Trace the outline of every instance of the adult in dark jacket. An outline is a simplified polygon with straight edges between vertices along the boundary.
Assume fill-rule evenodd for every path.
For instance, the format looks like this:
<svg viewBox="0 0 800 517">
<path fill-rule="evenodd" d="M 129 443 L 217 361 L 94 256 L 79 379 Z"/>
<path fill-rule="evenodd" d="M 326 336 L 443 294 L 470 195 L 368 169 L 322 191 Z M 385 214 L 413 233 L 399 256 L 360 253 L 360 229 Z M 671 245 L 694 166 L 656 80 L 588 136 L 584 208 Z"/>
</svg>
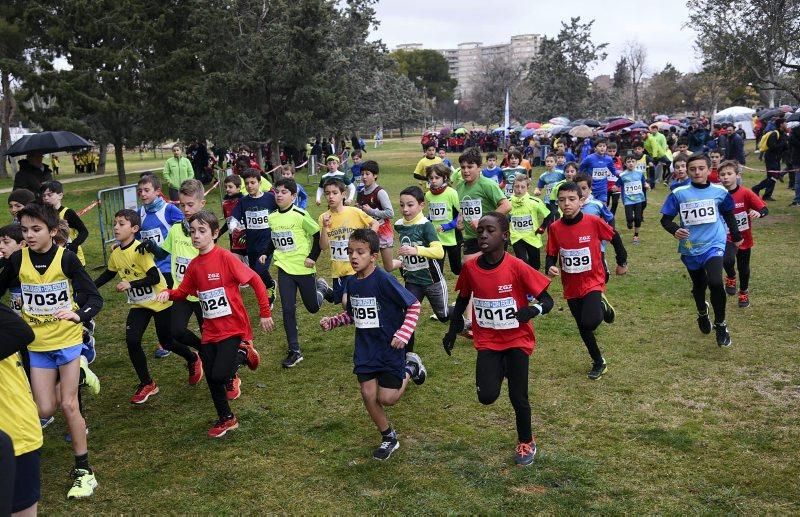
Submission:
<svg viewBox="0 0 800 517">
<path fill-rule="evenodd" d="M 19 168 L 15 176 L 12 190 L 25 189 L 29 190 L 39 197 L 40 193 L 40 187 L 44 182 L 53 180 L 52 170 L 43 162 L 44 155 L 37 153 L 31 153 L 26 156 L 26 159 L 20 160 L 18 164 Z"/>
<path fill-rule="evenodd" d="M 790 161 L 791 167 L 794 171 L 795 182 L 794 183 L 795 195 L 791 206 L 800 206 L 800 125 L 792 128 L 788 140 L 788 145 L 790 156 Z"/>
<path fill-rule="evenodd" d="M 780 118 L 775 121 L 775 127 L 776 131 L 769 134 L 767 142 L 767 150 L 764 154 L 764 160 L 766 168 L 766 178 L 758 184 L 754 186 L 752 190 L 758 195 L 761 190 L 765 190 L 763 199 L 767 201 L 775 201 L 772 197 L 776 182 L 780 176 L 781 164 L 781 159 L 788 146 L 788 140 L 786 136 L 786 124 L 785 119 Z"/>
<path fill-rule="evenodd" d="M 726 159 L 737 161 L 740 165 L 745 165 L 744 141 L 740 135 L 734 130 L 733 126 L 729 126 L 727 130 L 728 134 L 727 139 L 728 143 Z"/>
</svg>

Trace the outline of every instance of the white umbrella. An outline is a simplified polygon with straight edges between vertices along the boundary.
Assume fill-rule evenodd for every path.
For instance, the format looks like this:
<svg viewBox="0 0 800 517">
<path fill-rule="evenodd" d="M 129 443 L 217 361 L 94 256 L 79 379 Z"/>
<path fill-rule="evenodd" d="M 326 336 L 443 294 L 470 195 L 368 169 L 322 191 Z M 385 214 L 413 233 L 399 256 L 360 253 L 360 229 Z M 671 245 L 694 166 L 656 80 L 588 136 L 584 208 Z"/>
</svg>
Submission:
<svg viewBox="0 0 800 517">
<path fill-rule="evenodd" d="M 713 117 L 715 121 L 730 122 L 735 122 L 751 120 L 752 116 L 756 111 L 753 109 L 741 106 L 732 106 L 716 113 L 714 117 Z"/>
</svg>

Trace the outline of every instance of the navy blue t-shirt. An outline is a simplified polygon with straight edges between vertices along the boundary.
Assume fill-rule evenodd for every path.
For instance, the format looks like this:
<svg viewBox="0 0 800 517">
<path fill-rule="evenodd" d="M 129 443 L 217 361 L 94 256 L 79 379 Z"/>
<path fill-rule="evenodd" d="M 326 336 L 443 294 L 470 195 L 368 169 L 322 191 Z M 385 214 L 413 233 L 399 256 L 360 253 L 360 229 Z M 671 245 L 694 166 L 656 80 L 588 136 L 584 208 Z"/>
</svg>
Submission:
<svg viewBox="0 0 800 517">
<path fill-rule="evenodd" d="M 362 280 L 356 276 L 350 278 L 346 285 L 346 292 L 348 297 L 347 311 L 353 319 L 356 328 L 353 358 L 355 374 L 365 374 L 383 372 L 391 373 L 401 379 L 405 377 L 405 350 L 391 348 L 391 342 L 395 333 L 403 324 L 407 308 L 417 301 L 415 296 L 401 285 L 394 276 L 379 268 Z"/>
<path fill-rule="evenodd" d="M 239 221 L 243 221 L 246 232 L 247 254 L 260 254 L 265 252 L 271 239 L 271 232 L 268 221 L 268 214 L 278 209 L 274 195 L 270 190 L 257 198 L 247 195 L 242 197 L 231 213 L 232 218 Z"/>
</svg>

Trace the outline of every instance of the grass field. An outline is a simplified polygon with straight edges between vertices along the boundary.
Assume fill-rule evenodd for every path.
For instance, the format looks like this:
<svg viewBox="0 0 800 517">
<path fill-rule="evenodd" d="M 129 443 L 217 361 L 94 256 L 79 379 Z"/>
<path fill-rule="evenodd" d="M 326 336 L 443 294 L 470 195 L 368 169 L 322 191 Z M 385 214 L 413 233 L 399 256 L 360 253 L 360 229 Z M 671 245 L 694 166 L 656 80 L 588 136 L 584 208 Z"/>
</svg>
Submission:
<svg viewBox="0 0 800 517">
<path fill-rule="evenodd" d="M 99 397 L 85 396 L 91 458 L 100 486 L 90 501 L 66 501 L 72 456 L 62 416 L 44 432 L 42 513 L 57 514 L 383 513 L 644 514 L 800 514 L 800 311 L 798 255 L 800 239 L 800 211 L 788 208 L 791 196 L 780 183 L 768 218 L 756 222 L 750 309 L 742 310 L 731 300 L 727 312 L 734 347 L 724 350 L 697 330 L 689 280 L 676 252 L 676 241 L 661 229 L 657 214 L 666 191 L 662 185 L 651 195 L 640 246 L 631 246 L 631 232 L 621 229 L 629 254 L 630 274 L 612 279 L 607 292 L 617 310 L 617 322 L 599 327 L 598 336 L 610 369 L 597 383 L 585 378 L 590 362 L 556 280 L 549 289 L 557 304 L 550 314 L 535 320 L 538 347 L 531 360 L 529 389 L 539 453 L 532 467 L 514 467 L 514 414 L 505 394 L 493 406 L 480 406 L 473 389 L 475 352 L 470 342 L 460 338 L 451 358 L 440 348 L 445 325 L 427 320 L 430 309 L 425 302 L 416 345 L 428 368 L 428 382 L 411 388 L 389 415 L 400 436 L 401 448 L 386 464 L 370 459 L 379 437 L 362 406 L 352 367 L 353 327 L 322 334 L 318 319 L 335 311 L 329 304 L 313 316 L 299 309 L 300 338 L 306 360 L 290 371 L 279 366 L 287 348 L 277 303 L 275 333 L 256 332 L 256 343 L 262 354 L 262 367 L 256 372 L 243 371 L 243 397 L 232 404 L 242 427 L 220 441 L 205 438 L 215 415 L 205 383 L 189 388 L 183 362 L 175 357 L 148 361 L 162 392 L 141 408 L 128 403 L 137 381 L 123 342 L 127 304 L 110 286 L 101 289 L 107 304 L 98 319 L 96 371 L 104 385 Z M 420 154 L 416 140 L 390 143 L 366 155 L 382 164 L 381 181 L 395 202 Z M 115 184 L 111 173 L 106 178 L 71 185 L 64 203 L 77 209 L 94 200 L 96 189 Z M 92 234 L 87 253 L 90 267 L 102 265 L 95 211 L 84 216 Z M 149 358 L 156 338 L 150 328 L 145 341 Z M 747 173 L 744 184 L 753 185 L 762 173 Z M 218 211 L 217 191 L 209 195 L 209 205 Z M 323 258 L 319 272 L 328 273 L 328 258 Z M 252 293 L 244 291 L 252 309 Z"/>
</svg>

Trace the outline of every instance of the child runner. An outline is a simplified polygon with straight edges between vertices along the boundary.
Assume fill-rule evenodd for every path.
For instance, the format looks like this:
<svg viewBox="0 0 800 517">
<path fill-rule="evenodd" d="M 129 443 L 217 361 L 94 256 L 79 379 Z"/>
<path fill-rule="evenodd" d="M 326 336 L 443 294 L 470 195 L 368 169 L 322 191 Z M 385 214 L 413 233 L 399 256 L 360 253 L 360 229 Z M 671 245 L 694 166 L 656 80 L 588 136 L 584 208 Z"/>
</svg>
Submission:
<svg viewBox="0 0 800 517">
<path fill-rule="evenodd" d="M 616 212 L 621 195 L 619 187 L 617 185 L 617 176 L 610 174 L 607 178 L 608 201 L 607 204 L 613 216 L 616 217 Z M 608 145 L 608 155 L 613 158 L 616 170 L 621 171 L 625 168 L 622 159 L 617 154 L 618 149 L 616 143 L 610 142 Z"/>
<path fill-rule="evenodd" d="M 420 315 L 420 302 L 415 299 L 414 295 L 399 284 L 394 276 L 376 267 L 379 248 L 379 237 L 373 230 L 357 229 L 350 235 L 348 250 L 352 266 L 356 274 L 346 287 L 347 302 L 346 311 L 336 316 L 322 318 L 320 323 L 324 331 L 353 323 L 356 328 L 353 358 L 354 366 L 353 373 L 357 375 L 363 401 L 369 415 L 381 435 L 381 445 L 372 452 L 375 460 L 386 460 L 400 447 L 397 433 L 389 423 L 384 407 L 395 405 L 403 395 L 410 379 L 419 385 L 426 380 L 426 370 L 418 355 L 406 349 L 413 334 Z"/>
<path fill-rule="evenodd" d="M 517 150 L 516 149 L 509 151 L 508 158 L 509 166 L 503 170 L 503 174 L 504 178 L 503 183 L 503 188 L 507 198 L 511 198 L 514 194 L 514 182 L 517 177 L 528 176 L 527 170 L 520 165 L 522 158 L 522 154 Z"/>
<path fill-rule="evenodd" d="M 497 165 L 497 155 L 493 152 L 488 152 L 486 159 L 486 167 L 483 168 L 481 172 L 483 176 L 495 181 L 499 185 L 503 184 L 504 178 L 503 169 Z"/>
<path fill-rule="evenodd" d="M 614 158 L 606 154 L 607 150 L 607 143 L 605 139 L 598 139 L 595 145 L 595 152 L 586 157 L 580 164 L 579 168 L 579 172 L 584 172 L 590 175 L 592 179 L 592 193 L 593 197 L 602 203 L 607 203 L 608 187 L 608 176 L 613 175 L 618 176 Z"/>
<path fill-rule="evenodd" d="M 407 288 L 421 303 L 426 295 L 438 321 L 446 322 L 448 318 L 448 287 L 442 271 L 440 262 L 444 257 L 444 250 L 433 224 L 423 214 L 425 196 L 418 186 L 410 186 L 400 192 L 400 207 L 403 217 L 396 222 L 394 226 L 400 245 L 398 252 L 402 259 L 395 261 L 394 268 L 400 268 Z M 414 352 L 415 338 L 413 334 L 406 347 L 407 352 Z"/>
<path fill-rule="evenodd" d="M 636 170 L 637 160 L 634 155 L 630 154 L 625 157 L 625 170 L 619 177 L 617 183 L 622 196 L 625 213 L 626 221 L 628 229 L 634 229 L 633 244 L 639 244 L 639 230 L 641 226 L 643 206 L 645 199 L 645 193 L 650 187 L 646 180 L 644 174 Z"/>
<path fill-rule="evenodd" d="M 358 193 L 357 204 L 364 212 L 379 223 L 378 233 L 380 240 L 382 262 L 386 270 L 391 270 L 393 257 L 393 235 L 392 220 L 394 213 L 389 194 L 377 183 L 379 174 L 379 164 L 371 159 L 361 164 L 361 176 L 363 183 L 363 189 Z"/>
<path fill-rule="evenodd" d="M 232 226 L 237 229 L 229 231 L 230 251 L 236 255 L 243 263 L 247 264 L 247 253 L 245 227 L 245 222 L 244 218 L 238 220 L 233 224 L 231 220 L 234 208 L 238 205 L 243 195 L 240 190 L 243 184 L 241 177 L 235 174 L 231 174 L 226 177 L 224 181 L 225 194 L 221 206 L 225 222 L 221 234 L 227 232 Z"/>
<path fill-rule="evenodd" d="M 85 266 L 86 262 L 81 244 L 85 242 L 89 235 L 88 229 L 75 211 L 62 205 L 64 194 L 63 185 L 58 181 L 50 181 L 44 183 L 41 188 L 42 201 L 46 204 L 51 206 L 58 212 L 59 218 L 66 221 L 69 226 L 69 239 L 66 248 L 76 253 L 81 263 Z"/>
<path fill-rule="evenodd" d="M 634 155 L 637 159 L 637 163 L 636 170 L 646 175 L 648 179 L 651 189 L 655 189 L 655 166 L 651 157 L 645 153 L 644 143 L 640 140 L 635 140 L 632 146 Z"/>
<path fill-rule="evenodd" d="M 278 270 L 278 286 L 282 302 L 281 306 L 283 323 L 288 343 L 287 357 L 282 361 L 283 368 L 291 368 L 303 360 L 299 342 L 296 310 L 297 290 L 307 311 L 313 314 L 319 311 L 326 297 L 332 297 L 332 290 L 322 278 L 317 278 L 315 265 L 320 253 L 320 228 L 316 221 L 304 210 L 293 205 L 297 190 L 296 181 L 282 177 L 275 185 L 275 192 L 278 209 L 270 214 L 269 221 L 273 231 L 272 239 L 269 244 L 268 254 L 274 253 L 275 264 Z"/>
<path fill-rule="evenodd" d="M 322 175 L 316 193 L 316 204 L 318 207 L 321 203 L 321 199 L 324 193 L 324 185 L 328 180 L 335 179 L 341 180 L 347 186 L 347 198 L 344 204 L 351 205 L 355 197 L 356 190 L 353 184 L 346 176 L 344 172 L 338 170 L 340 162 L 339 157 L 332 155 L 326 159 L 326 166 L 329 171 Z"/>
<path fill-rule="evenodd" d="M 553 185 L 549 200 L 544 200 L 551 209 L 551 219 L 554 220 L 560 217 L 558 210 L 557 194 L 560 186 L 567 182 L 573 182 L 578 172 L 579 165 L 575 162 L 569 162 L 565 164 L 564 171 L 564 179 Z"/>
<path fill-rule="evenodd" d="M 19 224 L 11 224 L 0 228 L 0 268 L 4 268 L 8 266 L 10 257 L 17 251 L 21 250 L 24 246 L 24 238 Z M 9 288 L 10 295 L 9 306 L 17 315 L 21 315 L 22 303 L 22 294 L 19 286 Z M 21 351 L 24 360 L 26 372 L 29 370 L 27 359 L 27 348 Z"/>
<path fill-rule="evenodd" d="M 362 168 L 362 152 L 359 150 L 355 150 L 350 153 L 352 164 L 350 168 L 352 181 L 355 186 L 357 193 L 363 190 L 363 185 L 361 172 Z M 301 190 L 298 184 L 298 198 L 299 200 Z"/>
<path fill-rule="evenodd" d="M 734 245 L 738 247 L 744 243 L 737 225 L 734 213 L 735 205 L 732 197 L 725 188 L 708 182 L 711 161 L 708 155 L 697 153 L 688 158 L 687 168 L 691 184 L 677 188 L 667 196 L 661 211 L 661 226 L 679 241 L 678 250 L 692 280 L 692 290 L 698 313 L 697 323 L 702 333 L 709 334 L 712 329 L 709 313 L 709 306 L 705 299 L 705 293 L 708 288 L 714 313 L 714 326 L 718 347 L 729 347 L 732 343 L 725 319 L 726 297 L 722 275 L 724 253 L 727 238 L 725 228 L 727 224 Z M 681 223 L 677 224 L 672 220 L 679 214 Z"/>
<path fill-rule="evenodd" d="M 459 210 L 459 199 L 457 191 L 449 186 L 451 169 L 443 163 L 430 166 L 426 169 L 426 174 L 429 184 L 429 189 L 425 194 L 425 202 L 428 209 L 428 218 L 434 225 L 453 274 L 458 275 L 461 270 L 461 252 L 456 233 Z M 441 271 L 444 272 L 444 258 L 439 261 Z"/>
<path fill-rule="evenodd" d="M 749 296 L 750 262 L 751 251 L 754 245 L 750 220 L 768 216 L 768 208 L 761 198 L 749 189 L 743 186 L 739 186 L 737 182 L 740 178 L 738 161 L 732 160 L 726 160 L 720 164 L 719 175 L 722 185 L 727 189 L 734 201 L 734 215 L 743 240 L 742 244 L 738 247 L 733 244 L 729 233 L 727 237 L 723 265 L 726 272 L 725 285 L 726 293 L 731 296 L 737 294 L 736 268 L 738 268 L 739 276 L 738 307 L 745 308 L 750 306 Z"/>
<path fill-rule="evenodd" d="M 688 185 L 691 182 L 687 173 L 687 165 L 688 155 L 683 153 L 674 156 L 673 163 L 673 172 L 672 181 L 669 187 L 671 191 L 680 186 Z"/>
<path fill-rule="evenodd" d="M 561 276 L 565 298 L 578 327 L 582 339 L 593 361 L 588 377 L 593 380 L 599 379 L 607 370 L 607 365 L 596 339 L 594 332 L 601 322 L 614 323 L 615 311 L 603 295 L 607 281 L 607 273 L 601 247 L 602 241 L 611 241 L 615 248 L 617 265 L 616 272 L 619 276 L 627 273 L 627 254 L 618 233 L 599 217 L 581 212 L 581 187 L 575 183 L 566 183 L 560 187 L 557 199 L 563 217 L 548 227 L 547 254 L 545 268 L 550 277 Z"/>
<path fill-rule="evenodd" d="M 35 339 L 29 346 L 31 370 L 31 386 L 41 419 L 49 419 L 60 405 L 71 435 L 75 464 L 72 474 L 74 481 L 67 494 L 68 498 L 90 497 L 98 483 L 89 463 L 86 424 L 79 408 L 78 399 L 79 385 L 84 382 L 99 393 L 99 382 L 81 355 L 82 343 L 82 322 L 88 321 L 98 313 L 103 305 L 103 300 L 75 254 L 53 243 L 59 220 L 56 211 L 48 206 L 31 204 L 17 212 L 27 247 L 12 254 L 7 265 L 0 273 L 0 294 L 10 287 L 20 286 L 22 294 L 22 317 L 34 331 Z M 75 302 L 76 298 L 83 301 L 81 307 Z"/>
<path fill-rule="evenodd" d="M 720 182 L 719 173 L 718 173 L 720 164 L 722 160 L 722 154 L 720 150 L 716 149 L 713 149 L 708 152 L 708 156 L 711 162 L 709 175 L 708 176 L 708 180 L 710 183 L 719 184 Z"/>
<path fill-rule="evenodd" d="M 447 158 L 446 153 L 446 148 L 444 147 L 439 147 L 438 152 L 438 156 L 443 164 L 447 166 L 450 169 L 452 169 L 452 165 L 451 161 Z"/>
<path fill-rule="evenodd" d="M 414 179 L 418 180 L 420 188 L 426 188 L 426 183 L 425 172 L 427 167 L 442 162 L 442 159 L 436 155 L 436 146 L 432 143 L 425 147 L 424 152 L 424 156 L 420 159 L 415 168 L 413 174 Z"/>
<path fill-rule="evenodd" d="M 477 229 L 482 255 L 475 260 L 465 263 L 456 285 L 459 294 L 450 322 L 450 327 L 443 339 L 444 350 L 450 355 L 457 335 L 463 328 L 463 314 L 473 296 L 474 345 L 477 351 L 476 368 L 476 384 L 478 400 L 485 405 L 494 403 L 499 396 L 504 376 L 508 381 L 509 398 L 515 413 L 518 442 L 514 461 L 519 465 L 531 465 L 536 453 L 536 445 L 532 432 L 530 406 L 528 396 L 528 379 L 529 359 L 535 347 L 534 329 L 529 321 L 538 315 L 547 313 L 553 308 L 553 301 L 547 291 L 550 282 L 546 277 L 523 262 L 505 252 L 505 244 L 509 237 L 509 224 L 506 215 L 490 211 L 481 218 Z M 529 306 L 529 297 L 535 302 Z"/>
<path fill-rule="evenodd" d="M 545 222 L 550 214 L 549 208 L 539 199 L 531 196 L 528 192 L 531 180 L 526 176 L 521 175 L 516 177 L 513 189 L 515 194 L 510 199 L 512 207 L 510 214 L 510 240 L 515 256 L 538 271 L 541 266 L 540 250 L 542 246 L 542 235 L 546 229 Z"/>
<path fill-rule="evenodd" d="M 560 181 L 565 179 L 564 173 L 555 169 L 555 156 L 551 154 L 545 158 L 545 171 L 541 174 L 537 183 L 537 187 L 534 191 L 534 196 L 539 197 L 547 203 L 550 198 L 550 196 L 553 186 Z"/>
<path fill-rule="evenodd" d="M 156 245 L 140 243 L 134 237 L 140 230 L 141 221 L 136 210 L 122 209 L 115 214 L 114 235 L 120 245 L 111 252 L 106 270 L 94 282 L 98 288 L 119 275 L 121 280 L 116 286 L 116 291 L 126 293 L 128 303 L 131 307 L 127 316 L 125 338 L 129 357 L 140 382 L 129 402 L 135 404 L 143 404 L 152 396 L 159 393 L 159 388 L 150 375 L 145 354 L 142 348 L 142 337 L 152 318 L 155 323 L 155 330 L 159 341 L 166 350 L 174 351 L 186 360 L 189 373 L 189 385 L 195 385 L 202 379 L 202 370 L 197 353 L 191 351 L 185 344 L 174 339 L 171 333 L 171 304 L 158 302 L 157 295 L 167 288 L 165 280 L 156 266 L 152 256 L 136 251 L 152 248 Z"/>
<path fill-rule="evenodd" d="M 217 438 L 224 436 L 227 432 L 238 428 L 238 422 L 229 405 L 225 385 L 234 377 L 239 366 L 245 364 L 255 370 L 260 362 L 253 346 L 243 349 L 239 346 L 243 341 L 251 342 L 253 338 L 251 324 L 238 287 L 245 283 L 252 287 L 258 302 L 261 328 L 265 331 L 271 331 L 274 327 L 266 289 L 259 275 L 243 264 L 228 251 L 215 245 L 219 232 L 219 223 L 215 215 L 204 210 L 192 215 L 189 222 L 192 242 L 199 251 L 199 255 L 191 261 L 180 285 L 175 290 L 164 290 L 157 295 L 160 302 L 184 299 L 190 295 L 195 295 L 199 298 L 204 320 L 199 347 L 203 367 L 218 419 L 208 432 L 208 437 Z"/>
<path fill-rule="evenodd" d="M 327 301 L 338 304 L 343 302 L 344 287 L 349 278 L 355 274 L 350 264 L 347 253 L 348 239 L 354 229 L 369 228 L 377 232 L 379 228 L 379 223 L 359 208 L 344 206 L 344 194 L 347 186 L 339 179 L 328 179 L 324 186 L 324 192 L 329 208 L 318 217 L 318 224 L 323 231 L 320 232 L 320 248 L 329 249 L 331 256 L 331 272 L 333 279 L 333 289 L 331 297 Z"/>
<path fill-rule="evenodd" d="M 308 196 L 302 184 L 297 182 L 298 192 L 294 204 L 300 208 L 305 209 L 307 208 Z M 293 165 L 289 164 L 284 164 L 281 168 L 281 177 L 286 178 L 295 179 L 295 169 Z M 354 174 L 356 169 L 355 164 L 352 169 Z M 359 166 L 359 178 L 360 176 L 360 164 Z"/>
<path fill-rule="evenodd" d="M 244 225 L 248 265 L 258 274 L 268 290 L 271 308 L 274 304 L 275 298 L 275 283 L 270 274 L 269 267 L 272 256 L 266 252 L 270 242 L 271 234 L 268 215 L 278 208 L 273 191 L 265 192 L 260 190 L 259 183 L 261 176 L 258 170 L 250 168 L 244 171 L 242 175 L 248 195 L 241 198 L 231 213 L 229 228 L 234 233 L 239 227 L 239 221 L 244 220 Z M 266 255 L 265 263 L 260 262 L 259 257 Z"/>
<path fill-rule="evenodd" d="M 9 194 L 7 203 L 8 203 L 9 212 L 11 216 L 13 224 L 18 224 L 19 222 L 17 215 L 27 204 L 34 202 L 36 196 L 32 192 L 26 189 L 20 189 L 13 191 Z"/>
</svg>

